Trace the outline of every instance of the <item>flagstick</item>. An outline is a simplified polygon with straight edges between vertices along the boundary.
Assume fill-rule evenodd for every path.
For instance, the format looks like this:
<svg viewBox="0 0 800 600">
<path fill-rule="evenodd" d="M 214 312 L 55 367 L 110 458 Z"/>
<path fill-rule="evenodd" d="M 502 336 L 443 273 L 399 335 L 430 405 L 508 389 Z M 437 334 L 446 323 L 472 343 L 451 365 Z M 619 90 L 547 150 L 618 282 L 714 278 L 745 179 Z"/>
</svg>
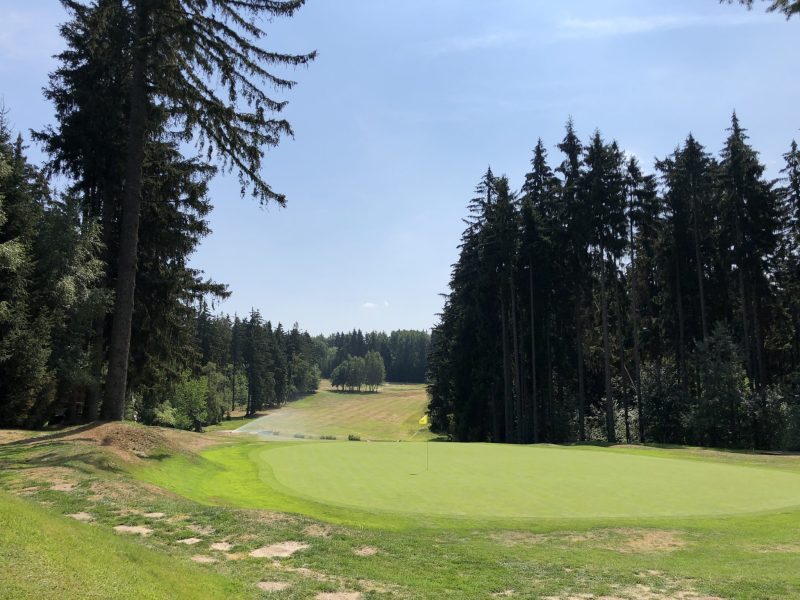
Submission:
<svg viewBox="0 0 800 600">
<path fill-rule="evenodd" d="M 426 473 L 429 469 L 429 441 L 426 441 Z"/>
</svg>

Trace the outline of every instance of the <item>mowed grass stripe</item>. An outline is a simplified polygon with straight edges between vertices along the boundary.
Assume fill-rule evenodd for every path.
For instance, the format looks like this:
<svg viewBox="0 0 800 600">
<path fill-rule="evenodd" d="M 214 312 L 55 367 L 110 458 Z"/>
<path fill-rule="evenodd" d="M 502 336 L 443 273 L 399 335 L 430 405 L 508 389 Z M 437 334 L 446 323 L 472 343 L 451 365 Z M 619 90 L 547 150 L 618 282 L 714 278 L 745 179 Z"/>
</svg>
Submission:
<svg viewBox="0 0 800 600">
<path fill-rule="evenodd" d="M 296 434 L 318 437 L 323 435 L 343 437 L 353 434 L 367 440 L 420 440 L 429 439 L 433 436 L 426 430 L 421 431 L 418 421 L 427 409 L 427 397 L 424 384 L 387 384 L 377 393 L 340 393 L 331 389 L 329 382 L 324 381 L 321 390 L 314 394 L 272 411 L 267 415 L 242 427 L 240 431 L 255 433 L 260 432 L 279 432 L 282 437 L 290 437 Z"/>
</svg>

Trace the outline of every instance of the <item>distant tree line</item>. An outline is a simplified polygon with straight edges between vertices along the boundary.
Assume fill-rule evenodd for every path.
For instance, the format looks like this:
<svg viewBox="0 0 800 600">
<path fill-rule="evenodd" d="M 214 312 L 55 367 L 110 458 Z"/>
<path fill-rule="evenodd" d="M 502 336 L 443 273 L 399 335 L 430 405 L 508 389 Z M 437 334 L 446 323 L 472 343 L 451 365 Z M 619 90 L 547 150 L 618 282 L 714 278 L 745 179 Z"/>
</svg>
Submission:
<svg viewBox="0 0 800 600">
<path fill-rule="evenodd" d="M 333 369 L 330 377 L 332 386 L 340 390 L 360 391 L 363 385 L 370 391 L 376 391 L 385 381 L 385 368 L 383 359 L 377 351 L 370 350 L 363 358 L 359 356 L 349 357 Z"/>
<path fill-rule="evenodd" d="M 351 357 L 365 357 L 369 351 L 375 351 L 380 355 L 385 366 L 386 379 L 393 382 L 422 383 L 426 381 L 427 357 L 430 346 L 430 333 L 422 330 L 397 330 L 387 334 L 383 332 L 370 332 L 365 334 L 359 329 L 351 332 L 342 332 L 333 334 L 323 339 L 329 348 L 327 360 L 320 367 L 325 378 L 331 377 L 335 368 Z"/>
<path fill-rule="evenodd" d="M 530 170 L 517 194 L 506 179 L 487 171 L 476 189 L 440 323 L 434 328 L 429 370 L 430 415 L 433 428 L 456 439 L 522 443 L 591 440 L 685 443 L 721 447 L 800 449 L 800 153 L 794 141 L 787 150 L 779 180 L 766 179 L 765 168 L 734 113 L 721 153 L 714 157 L 691 135 L 671 154 L 656 162 L 656 174 L 644 174 L 637 160 L 596 132 L 586 143 L 580 141 L 570 120 L 553 169 L 541 139 L 534 150 Z"/>
</svg>

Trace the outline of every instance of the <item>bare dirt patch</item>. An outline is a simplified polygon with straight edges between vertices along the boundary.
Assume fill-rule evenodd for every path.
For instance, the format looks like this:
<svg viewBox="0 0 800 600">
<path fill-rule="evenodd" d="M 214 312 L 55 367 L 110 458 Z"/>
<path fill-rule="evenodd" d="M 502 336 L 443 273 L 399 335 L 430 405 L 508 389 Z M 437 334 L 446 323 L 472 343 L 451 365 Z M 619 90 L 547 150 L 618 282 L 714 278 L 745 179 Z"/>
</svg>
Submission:
<svg viewBox="0 0 800 600">
<path fill-rule="evenodd" d="M 152 533 L 152 529 L 144 526 L 136 526 L 120 525 L 112 528 L 119 533 L 128 534 L 132 534 L 144 536 L 148 536 Z"/>
<path fill-rule="evenodd" d="M 285 590 L 292 586 L 289 582 L 271 581 L 263 581 L 256 584 L 258 588 L 264 591 L 269 592 L 276 592 Z"/>
<path fill-rule="evenodd" d="M 224 552 L 228 552 L 232 548 L 232 544 L 225 542 L 215 542 L 210 545 L 210 549 Z"/>
<path fill-rule="evenodd" d="M 55 491 L 66 492 L 70 492 L 74 490 L 77 484 L 73 483 L 61 483 L 53 485 L 48 489 Z"/>
<path fill-rule="evenodd" d="M 261 547 L 250 552 L 250 557 L 261 558 L 282 558 L 291 556 L 295 553 L 302 550 L 306 549 L 310 546 L 306 543 L 295 541 L 288 541 Z"/>
<path fill-rule="evenodd" d="M 323 526 L 315 524 L 312 524 L 305 528 L 303 532 L 306 535 L 311 536 L 309 537 L 325 538 L 329 537 L 332 531 L 330 527 Z"/>
<path fill-rule="evenodd" d="M 378 549 L 374 547 L 370 546 L 363 546 L 352 550 L 353 553 L 358 556 L 364 557 L 373 556 L 378 553 Z"/>
<path fill-rule="evenodd" d="M 65 515 L 74 519 L 82 522 L 86 522 L 93 521 L 94 517 L 90 514 L 86 512 L 80 512 L 76 513 L 70 514 Z"/>
<path fill-rule="evenodd" d="M 671 552 L 682 548 L 687 544 L 675 532 L 663 530 L 619 530 L 627 539 L 619 549 L 620 552 L 641 553 L 656 553 Z"/>
<path fill-rule="evenodd" d="M 217 562 L 217 559 L 211 556 L 205 555 L 193 555 L 191 558 L 192 561 L 203 564 L 208 564 Z"/>
<path fill-rule="evenodd" d="M 492 596 L 496 598 L 511 597 L 515 595 L 515 591 L 510 589 L 506 590 L 505 590 L 491 594 Z"/>
<path fill-rule="evenodd" d="M 194 537 L 178 540 L 175 542 L 179 544 L 189 545 L 193 545 L 198 543 L 202 541 L 202 539 Z"/>
<path fill-rule="evenodd" d="M 162 512 L 150 512 L 148 513 L 144 513 L 143 516 L 147 518 L 156 519 L 160 519 L 166 516 L 166 514 Z"/>
<path fill-rule="evenodd" d="M 315 600 L 361 600 L 364 596 L 359 592 L 323 592 L 315 595 Z"/>
<path fill-rule="evenodd" d="M 75 432 L 65 436 L 61 439 L 75 442 L 105 447 L 124 460 L 133 461 L 153 456 L 162 451 L 188 451 L 195 452 L 219 441 L 215 438 L 194 433 L 165 428 L 140 426 L 127 423 L 105 423 L 99 425 L 82 428 Z"/>
<path fill-rule="evenodd" d="M 525 544 L 541 544 L 548 543 L 560 545 L 587 544 L 601 548 L 626 553 L 656 553 L 671 552 L 684 547 L 686 543 L 677 532 L 665 530 L 628 528 L 615 528 L 613 529 L 597 529 L 579 533 L 567 533 L 537 534 L 521 531 L 511 531 L 493 534 L 491 539 L 506 546 L 513 546 Z"/>
</svg>

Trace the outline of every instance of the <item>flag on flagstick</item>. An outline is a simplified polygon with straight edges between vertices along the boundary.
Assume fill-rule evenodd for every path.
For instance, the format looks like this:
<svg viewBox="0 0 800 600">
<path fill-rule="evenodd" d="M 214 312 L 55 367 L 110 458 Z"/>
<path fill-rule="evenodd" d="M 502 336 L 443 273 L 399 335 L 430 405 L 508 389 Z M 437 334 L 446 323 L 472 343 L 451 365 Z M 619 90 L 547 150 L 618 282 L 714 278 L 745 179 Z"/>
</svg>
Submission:
<svg viewBox="0 0 800 600">
<path fill-rule="evenodd" d="M 428 424 L 428 416 L 427 414 L 420 418 L 419 421 L 419 425 L 423 425 L 423 426 Z"/>
</svg>

